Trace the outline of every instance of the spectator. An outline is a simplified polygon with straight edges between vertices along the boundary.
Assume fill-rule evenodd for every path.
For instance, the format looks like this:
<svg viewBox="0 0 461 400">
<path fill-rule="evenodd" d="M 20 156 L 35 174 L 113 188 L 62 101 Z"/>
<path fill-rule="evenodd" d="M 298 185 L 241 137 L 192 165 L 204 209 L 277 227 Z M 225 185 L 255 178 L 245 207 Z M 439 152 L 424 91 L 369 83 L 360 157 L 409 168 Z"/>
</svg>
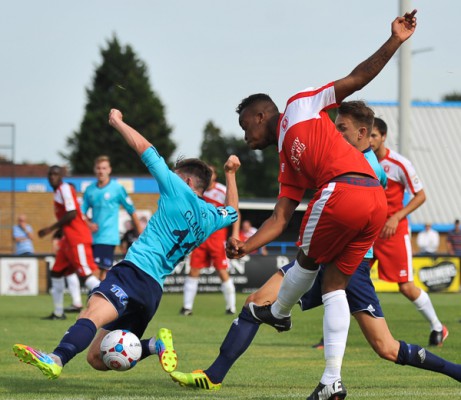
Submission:
<svg viewBox="0 0 461 400">
<path fill-rule="evenodd" d="M 248 220 L 244 220 L 241 225 L 241 229 L 239 233 L 239 240 L 243 242 L 247 241 L 247 240 L 257 232 L 256 228 L 252 226 L 252 223 Z M 264 256 L 268 256 L 268 252 L 266 246 L 263 246 L 259 249 L 259 253 Z M 250 253 L 251 254 L 258 254 L 258 250 L 256 250 Z"/>
<path fill-rule="evenodd" d="M 452 255 L 461 256 L 461 234 L 460 223 L 459 219 L 456 219 L 454 225 L 454 230 L 453 230 L 448 233 L 447 240 L 447 250 L 450 255 Z"/>
<path fill-rule="evenodd" d="M 435 255 L 438 251 L 440 240 L 439 233 L 433 229 L 432 230 L 431 224 L 426 223 L 424 230 L 418 233 L 417 238 L 417 245 L 419 249 L 418 255 Z"/>
<path fill-rule="evenodd" d="M 33 230 L 31 226 L 27 223 L 27 219 L 25 214 L 21 214 L 18 218 L 18 223 L 13 226 L 12 235 L 13 233 L 13 239 L 15 243 L 15 255 L 30 255 L 34 253 L 33 238 L 34 240 Z"/>
<path fill-rule="evenodd" d="M 126 230 L 121 239 L 120 247 L 122 254 L 126 255 L 127 252 L 130 247 L 139 236 L 143 232 L 138 232 L 135 227 L 131 219 L 125 221 L 124 225 Z M 148 221 L 144 215 L 139 218 L 140 225 L 144 231 Z"/>
</svg>

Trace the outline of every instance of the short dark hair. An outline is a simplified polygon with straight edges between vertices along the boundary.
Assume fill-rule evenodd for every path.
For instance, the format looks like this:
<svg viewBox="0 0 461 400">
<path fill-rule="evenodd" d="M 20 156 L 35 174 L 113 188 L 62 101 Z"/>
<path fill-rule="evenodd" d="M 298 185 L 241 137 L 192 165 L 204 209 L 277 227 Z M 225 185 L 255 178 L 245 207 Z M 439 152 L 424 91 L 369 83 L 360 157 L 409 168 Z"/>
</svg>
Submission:
<svg viewBox="0 0 461 400">
<path fill-rule="evenodd" d="M 367 106 L 365 102 L 360 100 L 356 101 L 346 101 L 341 103 L 338 109 L 338 115 L 348 115 L 360 123 L 365 125 L 368 131 L 369 136 L 370 135 L 373 127 L 374 119 L 374 112 L 371 108 Z"/>
<path fill-rule="evenodd" d="M 49 175 L 52 171 L 56 171 L 61 177 L 63 174 L 63 168 L 61 166 L 55 165 L 53 165 L 49 167 L 48 173 Z"/>
<path fill-rule="evenodd" d="M 212 174 L 211 168 L 207 164 L 201 160 L 196 158 L 190 158 L 186 159 L 178 159 L 173 170 L 196 177 L 196 189 L 203 191 L 207 189 L 210 183 Z"/>
<path fill-rule="evenodd" d="M 380 133 L 382 135 L 387 135 L 388 128 L 387 125 L 381 118 L 375 117 L 374 120 L 374 125 Z"/>
<path fill-rule="evenodd" d="M 268 94 L 258 93 L 258 94 L 254 94 L 247 97 L 243 99 L 237 107 L 236 112 L 240 115 L 243 110 L 244 109 L 254 104 L 263 102 L 268 103 L 270 103 L 277 109 L 274 102 L 273 101 Z"/>
</svg>

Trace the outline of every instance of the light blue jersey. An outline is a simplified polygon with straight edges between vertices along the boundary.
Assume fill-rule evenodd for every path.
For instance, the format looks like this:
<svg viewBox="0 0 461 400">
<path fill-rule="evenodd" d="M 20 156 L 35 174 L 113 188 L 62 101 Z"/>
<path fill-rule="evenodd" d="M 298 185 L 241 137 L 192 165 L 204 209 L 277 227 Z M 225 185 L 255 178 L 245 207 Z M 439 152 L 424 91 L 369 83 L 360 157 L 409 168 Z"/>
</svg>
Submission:
<svg viewBox="0 0 461 400">
<path fill-rule="evenodd" d="M 93 244 L 102 244 L 115 246 L 120 244 L 119 221 L 119 209 L 121 205 L 131 216 L 135 212 L 135 208 L 131 200 L 123 186 L 111 179 L 108 184 L 103 187 L 99 187 L 96 182 L 87 187 L 84 193 L 83 202 L 81 209 L 83 214 L 87 213 L 88 209 L 92 208 L 92 221 L 98 225 L 98 230 L 92 233 L 93 240 Z"/>
<path fill-rule="evenodd" d="M 128 250 L 125 260 L 129 261 L 155 279 L 162 288 L 166 276 L 170 274 L 178 263 L 183 260 L 185 256 L 207 239 L 210 234 L 219 229 L 229 226 L 238 219 L 237 211 L 232 207 L 216 207 L 197 196 L 183 180 L 169 169 L 164 160 L 157 152 L 155 148 L 151 147 L 142 154 L 141 159 L 158 182 L 160 195 L 157 210 L 150 219 L 144 231 Z"/>
<path fill-rule="evenodd" d="M 379 162 L 376 156 L 371 147 L 370 147 L 362 152 L 377 176 L 379 181 L 383 188 L 387 188 L 387 176 L 383 168 Z M 364 258 L 373 258 L 373 247 L 371 247 L 366 254 Z"/>
</svg>

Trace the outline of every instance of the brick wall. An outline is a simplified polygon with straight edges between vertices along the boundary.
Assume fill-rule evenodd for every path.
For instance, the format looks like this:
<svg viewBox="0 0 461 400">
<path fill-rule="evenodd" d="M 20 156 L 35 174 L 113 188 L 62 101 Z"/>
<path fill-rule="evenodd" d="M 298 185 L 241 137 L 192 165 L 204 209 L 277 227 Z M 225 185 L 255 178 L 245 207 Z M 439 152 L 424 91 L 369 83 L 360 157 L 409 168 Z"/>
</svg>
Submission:
<svg viewBox="0 0 461 400">
<path fill-rule="evenodd" d="M 53 193 L 13 193 L 0 192 L 0 253 L 5 254 L 9 254 L 13 251 L 12 231 L 12 227 L 16 222 L 18 215 L 23 213 L 27 215 L 28 222 L 33 228 L 35 235 L 34 246 L 37 253 L 51 253 L 51 239 L 50 235 L 40 240 L 36 234 L 39 229 L 50 225 L 56 220 L 54 215 L 53 206 Z M 132 194 L 130 195 L 137 209 L 147 209 L 153 212 L 157 209 L 157 205 L 158 195 L 148 194 Z"/>
</svg>

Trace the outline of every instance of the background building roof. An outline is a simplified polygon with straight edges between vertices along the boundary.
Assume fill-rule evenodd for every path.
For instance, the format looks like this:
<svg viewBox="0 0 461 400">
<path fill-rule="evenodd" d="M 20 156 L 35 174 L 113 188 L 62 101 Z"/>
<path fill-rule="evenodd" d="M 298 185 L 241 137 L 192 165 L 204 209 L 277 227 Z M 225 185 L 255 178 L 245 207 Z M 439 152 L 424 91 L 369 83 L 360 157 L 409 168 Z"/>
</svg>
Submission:
<svg viewBox="0 0 461 400">
<path fill-rule="evenodd" d="M 418 175 L 422 181 L 427 198 L 425 203 L 417 210 L 410 215 L 411 222 L 415 225 L 429 223 L 440 225 L 438 230 L 450 229 L 455 219 L 461 218 L 461 102 L 446 102 L 440 103 L 412 102 L 411 129 L 409 141 L 409 154 L 403 155 L 413 163 Z M 388 125 L 387 147 L 398 151 L 398 137 L 399 133 L 398 120 L 398 103 L 368 103 L 374 110 L 376 116 L 382 118 Z"/>
</svg>

